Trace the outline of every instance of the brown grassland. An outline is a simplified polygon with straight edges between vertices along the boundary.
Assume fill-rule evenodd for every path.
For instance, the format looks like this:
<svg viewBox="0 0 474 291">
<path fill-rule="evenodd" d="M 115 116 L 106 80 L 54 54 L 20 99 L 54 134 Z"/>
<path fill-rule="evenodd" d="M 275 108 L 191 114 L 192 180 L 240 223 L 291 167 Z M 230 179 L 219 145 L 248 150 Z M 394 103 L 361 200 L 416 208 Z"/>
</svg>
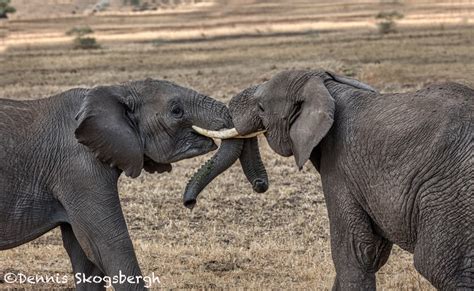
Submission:
<svg viewBox="0 0 474 291">
<path fill-rule="evenodd" d="M 384 92 L 402 92 L 417 89 L 432 82 L 455 81 L 474 86 L 474 1 L 322 1 L 300 0 L 247 1 L 235 0 L 152 13 L 120 14 L 107 13 L 90 16 L 79 16 L 49 19 L 15 20 L 1 24 L 6 32 L 0 44 L 0 97 L 18 99 L 43 98 L 73 87 L 110 84 L 149 77 L 167 79 L 192 88 L 226 102 L 243 88 L 267 79 L 278 71 L 290 68 L 323 68 L 357 78 Z M 238 164 L 213 181 L 203 192 L 193 213 L 183 207 L 181 196 L 189 176 L 212 154 L 176 163 L 172 172 L 158 175 L 143 174 L 137 179 L 121 178 L 119 187 L 121 199 L 131 236 L 144 274 L 154 273 L 162 279 L 159 287 L 170 289 L 192 288 L 309 289 L 330 289 L 335 273 L 331 259 L 328 220 L 318 172 L 308 163 L 302 171 L 298 171 L 292 158 L 282 158 L 272 152 L 261 138 L 262 155 L 269 174 L 271 186 L 266 194 L 253 193 Z M 73 287 L 71 268 L 57 229 L 34 241 L 14 249 L 0 252 L 0 275 L 10 272 L 27 274 L 70 275 L 69 284 L 55 287 Z M 413 268 L 412 255 L 395 246 L 389 261 L 378 273 L 377 286 L 384 290 L 430 290 L 434 288 Z M 69 28 L 88 23 L 102 48 L 95 50 L 72 50 L 72 39 L 64 34 Z M 394 10 L 404 13 L 404 18 L 397 21 L 397 32 L 380 34 L 377 30 L 374 16 L 379 12 Z M 35 287 L 31 285 L 9 285 L 0 280 L 0 288 Z M 53 285 L 41 284 L 44 289 Z"/>
</svg>

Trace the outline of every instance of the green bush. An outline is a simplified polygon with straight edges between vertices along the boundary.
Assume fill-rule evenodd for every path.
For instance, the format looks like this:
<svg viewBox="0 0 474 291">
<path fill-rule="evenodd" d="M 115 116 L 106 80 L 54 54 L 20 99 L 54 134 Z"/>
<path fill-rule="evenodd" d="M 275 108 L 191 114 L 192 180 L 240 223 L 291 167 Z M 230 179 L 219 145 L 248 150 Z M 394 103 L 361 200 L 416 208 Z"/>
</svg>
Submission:
<svg viewBox="0 0 474 291">
<path fill-rule="evenodd" d="M 391 32 L 395 32 L 396 31 L 395 28 L 396 23 L 393 21 L 389 20 L 385 20 L 383 21 L 377 22 L 377 24 L 378 32 L 382 34 L 386 34 Z"/>
<path fill-rule="evenodd" d="M 160 46 L 165 44 L 168 42 L 164 39 L 159 38 L 154 40 L 153 39 L 152 44 L 154 46 Z"/>
<path fill-rule="evenodd" d="M 131 4 L 129 5 L 138 6 L 140 5 L 140 0 L 123 0 L 123 4 L 126 5 Z"/>
<path fill-rule="evenodd" d="M 100 45 L 99 45 L 94 37 L 76 37 L 74 40 L 74 48 L 77 49 L 96 49 L 100 48 Z"/>
<path fill-rule="evenodd" d="M 110 1 L 108 0 L 100 0 L 94 7 L 94 12 L 100 11 L 99 12 L 105 11 L 109 6 L 110 4 Z"/>
<path fill-rule="evenodd" d="M 88 26 L 85 26 L 81 27 L 75 27 L 71 29 L 66 32 L 66 35 L 70 36 L 73 35 L 82 37 L 82 36 L 93 33 L 94 31 Z"/>
<path fill-rule="evenodd" d="M 399 12 L 394 10 L 395 11 L 383 11 L 378 13 L 375 17 L 376 19 L 389 20 L 401 19 L 405 16 L 403 14 Z"/>
<path fill-rule="evenodd" d="M 89 26 L 84 26 L 82 27 L 75 27 L 71 29 L 66 32 L 66 35 L 72 36 L 76 36 L 73 41 L 73 45 L 75 49 L 95 49 L 100 48 L 100 46 L 97 42 L 95 38 L 93 37 L 85 36 L 94 32 Z"/>
<path fill-rule="evenodd" d="M 0 18 L 8 18 L 8 14 L 15 13 L 16 11 L 17 10 L 13 7 L 8 4 L 10 4 L 10 0 L 0 0 Z"/>
<path fill-rule="evenodd" d="M 397 31 L 396 30 L 396 20 L 401 19 L 405 16 L 401 13 L 397 11 L 385 11 L 383 12 L 379 12 L 375 17 L 377 21 L 377 26 L 379 33 L 384 34 Z"/>
</svg>

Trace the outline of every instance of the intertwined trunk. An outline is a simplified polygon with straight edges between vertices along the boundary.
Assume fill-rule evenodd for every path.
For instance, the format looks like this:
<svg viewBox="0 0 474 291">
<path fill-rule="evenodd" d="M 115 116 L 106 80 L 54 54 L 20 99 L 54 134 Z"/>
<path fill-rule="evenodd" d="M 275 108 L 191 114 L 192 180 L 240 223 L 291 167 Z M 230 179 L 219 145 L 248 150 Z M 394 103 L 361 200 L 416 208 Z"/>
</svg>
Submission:
<svg viewBox="0 0 474 291">
<path fill-rule="evenodd" d="M 193 176 L 187 184 L 183 198 L 185 206 L 192 209 L 196 203 L 197 197 L 202 190 L 216 177 L 222 173 L 235 163 L 240 158 L 242 167 L 245 174 L 255 191 L 260 193 L 265 192 L 268 188 L 268 178 L 258 150 L 258 143 L 256 137 L 248 140 L 238 139 L 231 139 L 223 140 L 219 149 L 214 156 L 203 165 L 200 168 Z M 232 128 L 233 126 L 231 118 L 227 107 L 223 104 L 210 98 L 200 102 L 200 106 L 197 109 L 201 120 L 197 120 L 196 125 L 213 130 L 218 130 L 222 129 L 222 125 L 216 124 L 214 116 L 225 119 L 225 128 Z"/>
</svg>

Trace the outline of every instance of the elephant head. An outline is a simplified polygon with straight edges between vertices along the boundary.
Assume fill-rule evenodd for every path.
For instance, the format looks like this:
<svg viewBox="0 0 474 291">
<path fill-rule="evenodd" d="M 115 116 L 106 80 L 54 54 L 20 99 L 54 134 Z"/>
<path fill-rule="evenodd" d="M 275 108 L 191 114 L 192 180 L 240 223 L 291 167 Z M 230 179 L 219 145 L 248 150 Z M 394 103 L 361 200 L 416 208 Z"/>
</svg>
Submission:
<svg viewBox="0 0 474 291">
<path fill-rule="evenodd" d="M 171 171 L 171 163 L 206 153 L 217 148 L 213 140 L 196 133 L 192 128 L 193 124 L 218 130 L 232 125 L 230 116 L 225 105 L 199 93 L 167 81 L 147 79 L 113 86 L 100 86 L 88 90 L 76 118 L 79 122 L 74 134 L 79 142 L 87 146 L 96 156 L 100 160 L 125 172 L 126 176 L 137 177 L 143 168 L 149 172 L 158 172 Z"/>
<path fill-rule="evenodd" d="M 216 131 L 233 127 L 228 109 L 224 104 L 190 89 L 182 87 L 167 81 L 147 79 L 114 86 L 100 86 L 87 91 L 80 110 L 76 117 L 79 123 L 74 133 L 79 142 L 88 147 L 98 159 L 114 168 L 122 170 L 127 176 L 136 177 L 140 175 L 142 168 L 151 173 L 156 172 L 172 171 L 171 163 L 184 159 L 204 154 L 217 148 L 213 140 L 198 133 L 195 129 L 206 128 Z M 240 157 L 244 171 L 256 191 L 263 192 L 268 188 L 266 173 L 261 163 L 256 140 L 230 139 L 222 142 L 220 149 L 215 155 L 193 178 L 189 184 L 185 201 L 186 206 L 192 208 L 195 203 L 195 198 L 210 181 L 229 167 Z"/>
<path fill-rule="evenodd" d="M 369 86 L 353 79 L 342 77 L 326 71 L 314 71 L 292 70 L 280 72 L 268 81 L 246 89 L 231 100 L 229 107 L 235 128 L 229 130 L 225 138 L 232 138 L 243 137 L 264 132 L 270 146 L 274 151 L 283 156 L 294 156 L 297 165 L 300 169 L 309 158 L 312 151 L 329 131 L 333 123 L 335 110 L 335 101 L 329 92 L 326 82 L 331 80 L 365 90 L 376 91 Z M 214 132 L 208 132 L 210 136 L 214 136 Z"/>
</svg>

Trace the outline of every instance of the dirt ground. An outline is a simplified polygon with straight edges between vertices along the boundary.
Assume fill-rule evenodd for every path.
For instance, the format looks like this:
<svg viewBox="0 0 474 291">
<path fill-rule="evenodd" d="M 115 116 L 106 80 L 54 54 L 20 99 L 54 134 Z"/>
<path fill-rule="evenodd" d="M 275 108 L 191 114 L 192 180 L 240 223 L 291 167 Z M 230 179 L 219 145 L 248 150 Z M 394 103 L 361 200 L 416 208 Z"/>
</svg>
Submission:
<svg viewBox="0 0 474 291">
<path fill-rule="evenodd" d="M 161 11 L 128 15 L 108 13 L 101 15 L 29 20 L 14 20 L 1 24 L 6 32 L 0 42 L 0 97 L 19 99 L 43 98 L 73 87 L 87 87 L 149 77 L 167 79 L 192 88 L 226 102 L 243 88 L 267 79 L 278 71 L 290 68 L 323 68 L 357 78 L 384 92 L 403 92 L 417 89 L 432 82 L 455 81 L 474 87 L 474 1 L 468 1 L 404 1 L 317 1 L 305 0 L 243 1 L 233 0 L 202 6 L 197 5 L 177 11 Z M 194 288 L 307 289 L 323 290 L 331 287 L 335 272 L 331 259 L 328 219 L 318 174 L 309 163 L 299 173 L 292 158 L 282 158 L 271 152 L 265 141 L 261 140 L 263 158 L 269 173 L 271 187 L 266 194 L 253 193 L 238 164 L 213 181 L 201 195 L 196 208 L 191 212 L 182 206 L 182 194 L 187 180 L 210 155 L 176 163 L 172 172 L 158 175 L 143 174 L 136 179 L 120 178 L 121 201 L 143 273 L 159 275 L 161 284 L 156 286 L 168 289 Z M 55 230 L 34 241 L 14 249 L 0 252 L 0 275 L 10 272 L 32 275 L 69 275 L 69 283 L 64 285 L 43 284 L 42 287 L 73 287 L 69 258 L 63 249 L 59 231 Z M 389 262 L 378 272 L 377 285 L 381 290 L 433 290 L 430 284 L 417 273 L 409 253 L 394 246 Z M 102 48 L 95 50 L 74 50 L 65 32 L 74 26 L 89 24 Z M 397 21 L 397 32 L 382 34 L 378 33 L 374 16 L 379 12 L 393 10 L 403 13 L 405 18 Z M 6 284 L 0 280 L 0 288 L 24 287 L 29 288 L 36 286 Z"/>
</svg>

